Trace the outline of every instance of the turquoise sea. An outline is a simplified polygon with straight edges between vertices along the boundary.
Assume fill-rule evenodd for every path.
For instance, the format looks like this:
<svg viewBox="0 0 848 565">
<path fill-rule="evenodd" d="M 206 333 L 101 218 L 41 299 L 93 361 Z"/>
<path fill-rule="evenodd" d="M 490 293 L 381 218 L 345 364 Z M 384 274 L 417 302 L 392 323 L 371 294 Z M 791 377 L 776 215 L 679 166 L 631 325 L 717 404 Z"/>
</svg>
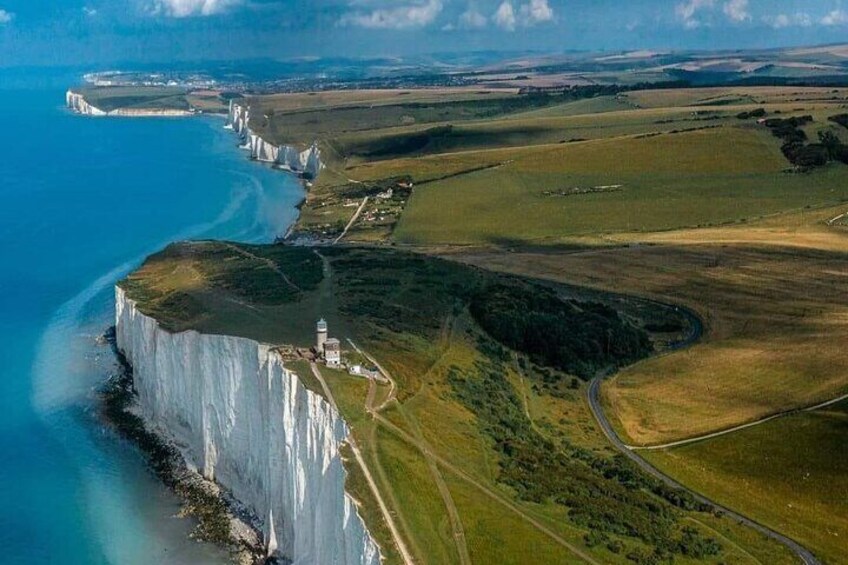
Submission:
<svg viewBox="0 0 848 565">
<path fill-rule="evenodd" d="M 65 86 L 48 80 L 41 86 L 0 87 L 0 103 L 4 109 L 0 139 L 0 404 L 0 563 L 129 564 L 224 562 L 217 549 L 188 540 L 192 523 L 176 517 L 177 503 L 145 467 L 139 454 L 98 421 L 96 390 L 115 368 L 109 348 L 97 345 L 97 338 L 113 321 L 113 284 L 147 256 L 175 239 L 220 238 L 254 242 L 269 241 L 284 233 L 296 215 L 295 206 L 304 194 L 295 178 L 248 160 L 220 118 L 156 119 L 84 118 L 63 109 Z"/>
</svg>

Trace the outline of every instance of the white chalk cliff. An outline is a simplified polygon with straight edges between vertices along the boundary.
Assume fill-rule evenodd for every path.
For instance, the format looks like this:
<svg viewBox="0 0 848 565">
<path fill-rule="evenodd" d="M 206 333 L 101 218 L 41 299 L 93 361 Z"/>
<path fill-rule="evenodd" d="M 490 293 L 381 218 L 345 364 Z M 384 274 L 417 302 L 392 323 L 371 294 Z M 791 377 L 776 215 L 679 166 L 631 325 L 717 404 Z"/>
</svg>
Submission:
<svg viewBox="0 0 848 565">
<path fill-rule="evenodd" d="M 134 383 L 145 422 L 177 444 L 188 464 L 229 490 L 233 496 L 266 521 L 262 527 L 267 547 L 298 564 L 333 565 L 380 565 L 380 553 L 344 486 L 346 474 L 338 451 L 350 432 L 341 417 L 329 403 L 304 387 L 297 375 L 285 368 L 281 356 L 263 344 L 244 338 L 201 334 L 195 331 L 171 333 L 160 327 L 156 320 L 141 313 L 121 288 L 116 288 L 116 317 L 117 343 L 134 369 Z"/>
<path fill-rule="evenodd" d="M 305 173 L 313 178 L 317 177 L 323 166 L 320 151 L 316 143 L 303 150 L 290 145 L 276 146 L 268 142 L 252 131 L 249 126 L 250 108 L 240 105 L 231 100 L 227 123 L 227 127 L 233 129 L 239 136 L 243 148 L 249 151 L 252 158 L 262 162 L 272 163 L 299 173 Z"/>
<path fill-rule="evenodd" d="M 184 110 L 161 108 L 118 108 L 107 112 L 90 104 L 83 95 L 69 90 L 66 93 L 66 104 L 68 108 L 79 114 L 90 116 L 110 116 L 133 117 L 181 117 L 194 115 L 194 112 L 190 110 Z"/>
<path fill-rule="evenodd" d="M 66 93 L 66 103 L 67 107 L 80 114 L 94 116 L 104 116 L 108 113 L 88 103 L 83 95 L 82 95 L 69 90 Z"/>
</svg>

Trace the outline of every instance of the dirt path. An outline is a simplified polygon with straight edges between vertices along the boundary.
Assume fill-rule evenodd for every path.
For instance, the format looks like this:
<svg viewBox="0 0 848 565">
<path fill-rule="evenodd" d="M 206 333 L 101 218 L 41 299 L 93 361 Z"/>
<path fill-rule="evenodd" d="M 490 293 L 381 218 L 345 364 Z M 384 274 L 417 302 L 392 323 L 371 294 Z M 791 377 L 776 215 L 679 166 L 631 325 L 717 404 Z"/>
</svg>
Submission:
<svg viewBox="0 0 848 565">
<path fill-rule="evenodd" d="M 685 520 L 692 522 L 707 530 L 723 541 L 729 546 L 755 563 L 762 565 L 762 562 L 742 547 L 736 543 L 714 528 L 711 527 L 703 522 L 692 517 L 686 517 Z"/>
<path fill-rule="evenodd" d="M 442 467 L 476 488 L 487 496 L 498 502 L 559 544 L 581 559 L 594 565 L 600 565 L 597 561 L 569 542 L 554 532 L 542 523 L 526 513 L 504 496 L 492 490 L 468 474 L 433 452 L 428 446 L 420 443 L 412 436 L 379 414 L 375 414 L 375 418 L 385 427 L 407 442 L 416 447 L 426 456 Z"/>
<path fill-rule="evenodd" d="M 466 565 L 472 564 L 467 546 L 464 530 L 459 513 L 448 487 L 440 471 L 434 461 L 425 454 L 424 456 L 432 476 L 436 484 L 448 515 L 460 563 Z M 366 398 L 365 408 L 368 413 L 375 417 L 392 401 L 396 399 L 396 383 L 389 373 L 372 357 L 356 345 L 351 339 L 347 340 L 355 350 L 375 365 L 383 376 L 391 385 L 390 393 L 380 406 L 374 406 L 376 395 L 376 379 L 369 378 L 369 388 Z M 423 437 L 419 429 L 417 433 L 423 443 Z"/>
<path fill-rule="evenodd" d="M 343 231 L 333 242 L 333 244 L 336 244 L 345 237 L 349 230 L 354 224 L 361 214 L 367 204 L 369 200 L 369 196 L 366 196 L 346 226 Z"/>
<path fill-rule="evenodd" d="M 388 403 L 396 399 L 396 387 L 394 379 L 374 358 L 360 348 L 353 341 L 347 340 L 357 351 L 371 361 L 392 385 L 392 391 L 387 398 L 380 406 L 373 407 L 373 399 L 376 393 L 371 390 L 376 386 L 373 378 L 366 401 L 366 409 L 378 423 L 384 426 L 400 438 L 418 449 L 426 459 L 437 485 L 448 513 L 461 562 L 465 565 L 471 565 L 471 561 L 460 516 L 440 469 L 445 469 L 478 489 L 516 514 L 535 528 L 546 535 L 578 557 L 591 564 L 598 565 L 596 561 L 540 522 L 527 514 L 506 498 L 492 490 L 436 454 L 427 442 L 408 433 L 384 417 L 380 413 Z M 419 429 L 417 435 L 421 435 Z"/>
<path fill-rule="evenodd" d="M 356 351 L 367 359 L 374 365 L 390 385 L 390 391 L 385 400 L 378 406 L 366 405 L 366 410 L 370 413 L 374 413 L 382 411 L 389 403 L 396 399 L 397 393 L 397 387 L 396 383 L 389 372 L 384 369 L 373 357 L 357 346 L 349 337 L 347 341 Z M 376 394 L 376 389 L 374 394 L 369 394 L 372 404 Z M 372 386 L 375 385 L 372 378 Z"/>
<path fill-rule="evenodd" d="M 352 434 L 348 437 L 348 442 L 372 492 L 379 506 L 388 527 L 405 564 L 410 565 L 414 565 L 414 560 L 399 532 L 394 520 L 393 516 L 385 502 L 377 485 Z M 330 389 L 326 383 L 316 364 L 314 362 L 310 364 L 313 374 L 320 383 L 325 394 L 330 403 L 337 412 L 338 407 Z"/>
<path fill-rule="evenodd" d="M 826 224 L 829 226 L 831 226 L 837 222 L 848 216 L 848 213 L 843 213 L 827 221 Z"/>
</svg>

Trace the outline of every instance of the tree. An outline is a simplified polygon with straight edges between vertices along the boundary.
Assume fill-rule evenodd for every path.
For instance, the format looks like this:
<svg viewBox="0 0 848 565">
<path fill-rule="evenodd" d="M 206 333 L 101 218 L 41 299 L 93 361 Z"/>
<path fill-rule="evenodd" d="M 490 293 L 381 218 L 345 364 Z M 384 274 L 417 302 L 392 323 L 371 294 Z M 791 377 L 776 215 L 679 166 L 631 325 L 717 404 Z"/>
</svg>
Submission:
<svg viewBox="0 0 848 565">
<path fill-rule="evenodd" d="M 839 137 L 835 135 L 833 131 L 826 130 L 818 132 L 818 136 L 821 144 L 826 149 L 830 160 L 835 160 L 839 159 L 844 147 Z"/>
</svg>

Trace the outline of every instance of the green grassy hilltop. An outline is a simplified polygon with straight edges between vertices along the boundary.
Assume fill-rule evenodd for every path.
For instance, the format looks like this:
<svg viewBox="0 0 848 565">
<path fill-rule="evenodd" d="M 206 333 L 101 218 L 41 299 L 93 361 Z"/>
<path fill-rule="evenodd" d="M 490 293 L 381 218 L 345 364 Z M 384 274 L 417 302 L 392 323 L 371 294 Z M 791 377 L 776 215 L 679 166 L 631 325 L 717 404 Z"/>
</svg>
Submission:
<svg viewBox="0 0 848 565">
<path fill-rule="evenodd" d="M 403 252 L 364 248 L 309 248 L 198 242 L 173 245 L 153 257 L 121 284 L 144 313 L 154 316 L 171 331 L 190 329 L 243 336 L 269 343 L 309 346 L 318 313 L 328 318 L 334 336 L 349 338 L 381 364 L 394 380 L 393 388 L 323 367 L 323 376 L 352 430 L 416 560 L 423 563 L 527 563 L 529 549 L 543 562 L 646 563 L 672 558 L 677 563 L 743 563 L 792 561 L 785 549 L 730 521 L 712 515 L 684 493 L 667 488 L 610 450 L 591 418 L 581 392 L 590 375 L 642 359 L 669 340 L 694 330 L 681 312 L 654 303 L 520 277 L 497 274 L 453 262 Z M 398 557 L 356 465 L 350 464 L 350 488 L 364 504 L 364 515 L 393 562 Z M 309 389 L 324 394 L 305 361 L 291 363 Z M 452 534 L 459 527 L 465 533 L 461 539 Z M 348 355 L 357 355 L 347 342 Z"/>
<path fill-rule="evenodd" d="M 391 377 L 391 385 L 324 369 L 318 379 L 304 360 L 291 363 L 307 387 L 336 400 L 416 563 L 795 563 L 788 548 L 724 516 L 710 514 L 693 498 L 649 477 L 613 448 L 594 418 L 587 400 L 587 379 L 609 374 L 600 387 L 600 403 L 618 437 L 648 460 L 684 485 L 796 540 L 828 564 L 847 563 L 843 540 L 848 538 L 845 458 L 838 454 L 845 406 L 798 412 L 848 394 L 843 348 L 848 334 L 848 151 L 848 89 L 798 86 L 647 89 L 606 85 L 539 93 L 507 88 L 346 91 L 249 97 L 251 127 L 272 142 L 320 145 L 326 168 L 312 182 L 292 239 L 333 245 L 305 247 L 196 242 L 170 246 L 122 283 L 141 308 L 171 329 L 240 335 L 273 344 L 310 345 L 315 320 L 325 316 L 345 347 L 350 358 L 376 360 Z M 359 466 L 349 465 L 349 486 L 392 563 L 400 558 Z M 671 346 L 694 334 L 701 338 L 683 349 Z M 700 442 L 699 437 L 728 429 L 728 434 Z"/>
<path fill-rule="evenodd" d="M 305 145 L 318 140 L 326 167 L 310 191 L 294 234 L 331 240 L 343 234 L 346 241 L 434 245 L 550 244 L 607 234 L 657 231 L 738 223 L 806 208 L 832 205 L 846 200 L 846 152 L 826 149 L 819 135 L 848 144 L 848 130 L 831 119 L 846 112 L 848 89 L 785 87 L 728 87 L 705 89 L 633 90 L 623 87 L 578 87 L 555 93 L 522 94 L 513 89 L 476 91 L 453 89 L 398 91 L 352 91 L 248 98 L 255 110 L 251 126 L 272 142 Z M 797 146 L 790 151 L 778 121 L 809 116 L 798 128 Z M 821 154 L 832 163 L 817 163 Z"/>
</svg>

